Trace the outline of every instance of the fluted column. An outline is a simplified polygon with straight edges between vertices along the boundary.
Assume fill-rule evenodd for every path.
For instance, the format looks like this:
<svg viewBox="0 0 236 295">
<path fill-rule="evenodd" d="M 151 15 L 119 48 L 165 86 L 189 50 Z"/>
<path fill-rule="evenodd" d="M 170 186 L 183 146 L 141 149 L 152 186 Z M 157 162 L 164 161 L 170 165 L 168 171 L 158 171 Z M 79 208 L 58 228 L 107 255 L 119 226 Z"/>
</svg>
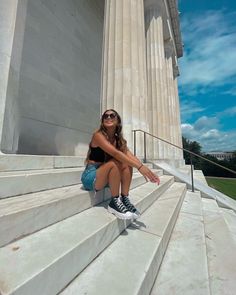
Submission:
<svg viewBox="0 0 236 295">
<path fill-rule="evenodd" d="M 180 112 L 179 96 L 178 91 L 178 83 L 177 76 L 174 76 L 174 88 L 175 92 L 176 110 L 176 128 L 177 140 L 176 144 L 180 147 L 182 148 L 183 147 L 182 140 L 181 121 Z M 177 155 L 178 160 L 179 159 L 183 159 L 183 151 L 181 150 L 180 149 Z"/>
<path fill-rule="evenodd" d="M 170 138 L 169 136 L 169 141 L 174 144 L 176 143 L 175 124 L 175 100 L 174 95 L 175 97 L 173 78 L 172 53 L 173 54 L 174 49 L 173 44 L 172 42 L 166 42 L 165 45 L 166 67 L 167 87 L 167 92 L 168 96 L 167 100 L 168 102 L 169 116 L 168 120 L 169 122 L 169 132 Z M 171 159 L 175 159 L 176 149 L 174 148 L 170 148 L 170 151 L 169 156 Z"/>
<path fill-rule="evenodd" d="M 129 147 L 133 147 L 132 133 L 132 129 L 142 129 L 148 131 L 147 116 L 147 83 L 146 79 L 145 38 L 144 19 L 143 0 L 106 0 L 105 9 L 104 39 L 103 62 L 102 97 L 102 110 L 113 108 L 119 112 L 123 119 L 124 135 L 128 142 Z M 143 140 L 138 136 L 137 154 L 143 157 Z"/>
<path fill-rule="evenodd" d="M 163 28 L 162 11 L 162 7 L 159 2 L 153 1 L 145 1 L 145 14 L 146 36 L 147 58 L 148 89 L 148 108 L 150 132 L 160 138 L 167 139 L 168 135 L 168 123 L 167 119 L 168 115 L 167 100 L 166 102 L 167 94 L 166 86 L 167 88 L 164 46 Z M 153 158 L 158 159 L 163 159 L 167 157 L 167 151 L 166 146 L 162 141 L 153 140 Z"/>
<path fill-rule="evenodd" d="M 179 146 L 182 147 L 182 142 L 181 127 L 180 116 L 179 99 L 178 92 L 177 79 L 173 66 L 174 45 L 172 41 L 170 41 L 165 43 L 166 63 L 167 70 L 168 90 L 168 99 L 169 109 L 170 117 L 169 115 L 170 135 L 170 141 L 174 144 Z M 183 154 L 181 150 L 174 148 L 172 148 L 170 157 L 173 159 L 183 159 Z"/>
</svg>

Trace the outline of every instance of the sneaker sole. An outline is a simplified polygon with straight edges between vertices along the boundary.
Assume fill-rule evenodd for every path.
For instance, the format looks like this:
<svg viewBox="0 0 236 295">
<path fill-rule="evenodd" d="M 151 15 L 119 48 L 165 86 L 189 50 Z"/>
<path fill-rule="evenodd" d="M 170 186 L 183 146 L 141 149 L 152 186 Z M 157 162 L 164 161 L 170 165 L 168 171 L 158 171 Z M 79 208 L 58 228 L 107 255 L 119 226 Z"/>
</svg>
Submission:
<svg viewBox="0 0 236 295">
<path fill-rule="evenodd" d="M 135 220 L 140 218 L 141 216 L 141 214 L 138 214 L 132 213 L 133 215 L 133 217 Z"/>
<path fill-rule="evenodd" d="M 115 215 L 117 218 L 122 219 L 131 219 L 133 218 L 133 214 L 132 213 L 128 212 L 124 214 L 125 213 L 121 213 L 112 208 L 108 206 L 108 212 L 109 212 Z M 127 215 L 127 213 L 130 213 L 130 214 Z"/>
</svg>

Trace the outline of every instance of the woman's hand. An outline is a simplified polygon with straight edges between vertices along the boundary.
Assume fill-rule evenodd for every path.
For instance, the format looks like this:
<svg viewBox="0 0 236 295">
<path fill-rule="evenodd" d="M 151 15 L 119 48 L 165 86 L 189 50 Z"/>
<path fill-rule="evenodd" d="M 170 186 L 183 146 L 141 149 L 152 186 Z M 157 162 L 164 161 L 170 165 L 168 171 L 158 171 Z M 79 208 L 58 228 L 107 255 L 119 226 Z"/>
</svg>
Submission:
<svg viewBox="0 0 236 295">
<path fill-rule="evenodd" d="M 147 167 L 143 165 L 143 166 L 140 167 L 139 171 L 145 178 L 147 181 L 147 177 L 151 182 L 156 183 L 159 185 L 160 183 L 160 178 L 155 174 Z"/>
</svg>

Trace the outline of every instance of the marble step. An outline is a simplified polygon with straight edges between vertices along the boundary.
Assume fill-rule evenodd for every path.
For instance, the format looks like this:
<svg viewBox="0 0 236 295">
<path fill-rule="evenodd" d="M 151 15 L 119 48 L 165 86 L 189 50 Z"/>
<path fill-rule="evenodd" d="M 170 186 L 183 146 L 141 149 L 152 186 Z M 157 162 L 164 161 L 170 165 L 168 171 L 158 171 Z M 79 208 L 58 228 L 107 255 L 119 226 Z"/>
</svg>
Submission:
<svg viewBox="0 0 236 295">
<path fill-rule="evenodd" d="M 18 171 L 14 171 L 0 172 L 0 185 L 1 189 L 0 194 L 0 199 L 12 196 L 16 196 L 39 191 L 72 185 L 80 183 L 80 179 L 83 171 L 84 171 L 84 167 L 77 167 L 79 168 L 48 169 L 34 170 Z M 162 170 L 158 169 L 153 171 L 158 173 L 159 175 L 163 174 Z"/>
<path fill-rule="evenodd" d="M 193 173 L 194 179 L 196 179 L 204 184 L 208 186 L 208 184 L 204 175 L 202 171 L 203 170 L 194 170 Z"/>
<path fill-rule="evenodd" d="M 192 193 L 188 191 L 186 195 L 170 240 L 169 244 L 150 295 L 165 295 L 169 294 L 180 295 L 210 295 L 208 275 L 208 270 L 204 229 L 201 197 L 199 192 Z"/>
<path fill-rule="evenodd" d="M 186 165 L 184 166 L 183 166 L 179 168 L 178 167 L 178 171 L 179 171 L 185 174 L 190 175 L 191 173 L 191 166 L 187 165 Z"/>
<path fill-rule="evenodd" d="M 220 212 L 221 212 L 225 220 L 231 234 L 236 244 L 236 214 L 233 210 L 222 208 L 220 208 Z"/>
<path fill-rule="evenodd" d="M 86 168 L 84 167 L 78 167 L 76 168 L 71 168 L 53 169 L 43 169 L 27 170 L 9 171 L 0 171 L 0 177 L 9 176 L 13 176 L 11 177 L 18 176 L 23 176 L 27 175 L 38 174 L 54 172 L 59 172 L 78 171 L 82 171 Z M 152 169 L 153 172 L 158 172 L 158 175 L 163 175 L 163 170 L 161 169 Z M 136 169 L 134 169 L 134 173 L 136 173 L 140 174 L 138 170 Z"/>
<path fill-rule="evenodd" d="M 92 295 L 103 294 L 116 295 L 120 294 L 131 295 L 148 295 L 152 286 L 168 244 L 169 239 L 180 209 L 186 190 L 186 184 L 174 183 L 156 202 L 144 213 L 138 222 L 132 224 L 100 255 L 59 294 L 62 295 L 77 295 L 88 294 Z"/>
<path fill-rule="evenodd" d="M 203 208 L 203 212 L 205 229 L 207 252 L 208 261 L 209 277 L 210 284 L 211 294 L 218 295 L 234 295 L 236 288 L 236 247 L 230 232 L 224 219 L 215 200 L 208 199 L 202 198 Z"/>
<path fill-rule="evenodd" d="M 4 198 L 12 196 L 21 195 L 34 192 L 66 186 L 80 183 L 80 178 L 82 173 L 84 169 L 82 166 L 78 168 L 54 169 L 48 169 L 32 171 L 31 170 L 23 171 L 1 172 L 0 177 L 0 185 L 1 189 L 0 194 L 0 198 Z"/>
<path fill-rule="evenodd" d="M 56 294 L 60 291 L 74 278 L 124 230 L 129 225 L 130 221 L 119 220 L 113 215 L 109 213 L 106 209 L 107 204 L 102 203 L 100 206 L 96 206 L 82 212 L 17 241 L 4 247 L 0 248 L 0 271 L 1 275 L 0 286 L 0 294 L 5 295 L 52 295 Z M 158 198 L 162 198 L 161 194 L 166 190 L 166 187 L 157 185 L 149 182 L 130 191 L 131 200 L 142 213 Z M 168 208 L 168 204 L 166 204 L 167 208 L 163 208 L 162 216 Z"/>
<path fill-rule="evenodd" d="M 85 157 L 79 156 L 57 156 L 35 155 L 31 155 L 1 154 L 0 152 L 0 171 L 7 171 L 30 170 L 48 169 L 61 168 L 70 168 L 84 166 Z M 148 167 L 153 168 L 152 164 L 145 163 Z"/>
<path fill-rule="evenodd" d="M 60 168 L 70 168 L 75 167 L 84 166 L 85 157 L 73 156 L 54 156 L 32 155 L 12 155 L 0 154 L 0 171 L 29 170 L 47 169 Z"/>
<path fill-rule="evenodd" d="M 82 211 L 91 207 L 111 197 L 109 189 L 103 190 L 94 195 L 94 192 L 89 192 L 82 189 L 80 184 L 34 193 L 13 197 L 0 200 L 0 247 L 14 240 L 34 232 Z M 140 173 L 134 173 L 131 184 L 131 189 L 147 182 Z M 173 177 L 161 176 L 161 183 L 157 190 L 162 190 L 169 186 L 173 181 Z"/>
</svg>

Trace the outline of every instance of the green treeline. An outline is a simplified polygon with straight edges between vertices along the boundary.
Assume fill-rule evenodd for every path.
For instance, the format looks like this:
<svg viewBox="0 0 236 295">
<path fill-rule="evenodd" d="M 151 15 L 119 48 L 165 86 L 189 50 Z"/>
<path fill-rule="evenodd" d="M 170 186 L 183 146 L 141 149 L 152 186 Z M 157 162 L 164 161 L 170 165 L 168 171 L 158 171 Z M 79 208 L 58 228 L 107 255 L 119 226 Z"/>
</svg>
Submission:
<svg viewBox="0 0 236 295">
<path fill-rule="evenodd" d="M 234 151 L 232 159 L 228 160 L 218 160 L 214 157 L 210 155 L 203 154 L 201 145 L 197 142 L 195 141 L 191 141 L 183 137 L 183 148 L 184 148 L 212 161 L 223 166 L 232 170 L 236 171 L 236 151 Z M 231 177 L 235 178 L 236 174 L 232 173 L 206 161 L 195 156 L 192 157 L 192 162 L 194 166 L 194 168 L 198 170 L 202 170 L 205 176 L 227 177 Z M 184 157 L 186 164 L 190 164 L 190 154 L 186 152 L 184 152 Z"/>
</svg>

